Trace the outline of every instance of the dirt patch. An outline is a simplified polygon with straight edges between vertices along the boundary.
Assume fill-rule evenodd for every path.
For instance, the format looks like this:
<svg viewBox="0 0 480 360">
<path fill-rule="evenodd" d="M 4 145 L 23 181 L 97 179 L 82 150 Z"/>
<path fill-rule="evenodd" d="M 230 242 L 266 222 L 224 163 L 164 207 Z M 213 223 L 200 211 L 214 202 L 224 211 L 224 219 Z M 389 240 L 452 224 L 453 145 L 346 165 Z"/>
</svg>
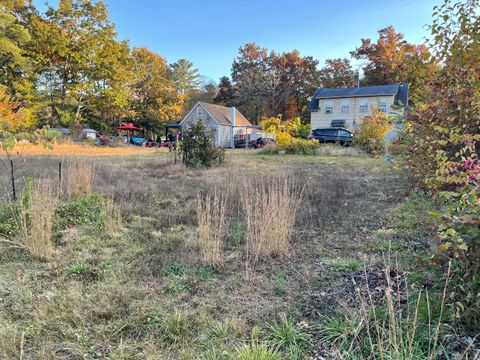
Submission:
<svg viewBox="0 0 480 360">
<path fill-rule="evenodd" d="M 312 293 L 309 300 L 304 306 L 304 314 L 308 317 L 316 318 L 325 313 L 333 312 L 340 305 L 346 306 L 352 308 L 358 307 L 363 302 L 369 305 L 376 305 L 382 302 L 386 299 L 388 293 L 390 293 L 393 299 L 404 304 L 407 300 L 408 292 L 406 282 L 406 273 L 394 268 L 382 266 L 378 265 L 368 265 L 356 272 L 351 272 L 341 271 L 336 273 L 337 281 L 337 285 L 328 290 Z"/>
</svg>

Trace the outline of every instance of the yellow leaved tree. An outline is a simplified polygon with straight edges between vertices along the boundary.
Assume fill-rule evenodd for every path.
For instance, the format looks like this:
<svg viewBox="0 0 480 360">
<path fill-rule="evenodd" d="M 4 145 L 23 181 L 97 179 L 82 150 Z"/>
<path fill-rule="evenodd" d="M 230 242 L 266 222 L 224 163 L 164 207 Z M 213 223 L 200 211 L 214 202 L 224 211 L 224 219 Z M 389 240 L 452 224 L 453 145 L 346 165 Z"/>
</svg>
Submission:
<svg viewBox="0 0 480 360">
<path fill-rule="evenodd" d="M 385 138 L 387 134 L 392 128 L 389 123 L 391 121 L 391 117 L 377 108 L 373 112 L 371 116 L 363 118 L 358 132 L 355 136 L 355 142 L 359 144 L 368 152 L 374 154 L 384 153 L 386 149 L 386 143 Z"/>
<path fill-rule="evenodd" d="M 35 123 L 31 111 L 27 109 L 20 107 L 20 104 L 8 94 L 7 88 L 3 86 L 0 86 L 0 129 L 8 130 L 10 132 L 17 132 L 25 130 L 32 128 Z"/>
<path fill-rule="evenodd" d="M 303 153 L 301 154 L 313 153 L 319 144 L 316 140 L 306 140 L 311 130 L 310 125 L 303 125 L 298 117 L 287 121 L 282 121 L 280 117 L 264 118 L 260 123 L 264 131 L 275 134 L 275 149 L 289 153 Z"/>
</svg>

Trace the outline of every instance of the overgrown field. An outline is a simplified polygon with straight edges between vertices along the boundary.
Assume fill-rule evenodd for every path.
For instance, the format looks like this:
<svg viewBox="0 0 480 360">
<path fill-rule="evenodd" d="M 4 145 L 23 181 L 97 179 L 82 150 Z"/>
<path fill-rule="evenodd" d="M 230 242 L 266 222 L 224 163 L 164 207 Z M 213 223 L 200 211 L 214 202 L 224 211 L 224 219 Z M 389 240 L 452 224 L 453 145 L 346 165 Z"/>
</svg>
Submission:
<svg viewBox="0 0 480 360">
<path fill-rule="evenodd" d="M 25 158 L 18 177 L 33 177 L 33 183 L 50 176 L 50 185 L 63 189 L 51 218 L 52 252 L 33 258 L 27 250 L 4 241 L 0 249 L 0 359 L 302 359 L 321 355 L 325 358 L 380 358 L 380 352 L 393 359 L 425 358 L 440 353 L 437 344 L 444 340 L 437 327 L 442 289 L 431 289 L 432 272 L 424 271 L 418 274 L 424 252 L 435 242 L 427 213 L 432 207 L 431 200 L 413 192 L 408 179 L 388 168 L 383 159 L 372 159 L 349 151 L 347 155 L 335 150 L 314 156 L 264 155 L 251 151 L 228 153 L 228 165 L 219 168 L 191 170 L 174 164 L 170 154 L 162 153 L 133 157 L 95 157 L 64 161 L 62 184 L 58 184 L 58 157 Z M 274 205 L 264 206 L 270 197 L 253 190 L 276 185 L 294 186 L 300 196 L 293 228 L 281 245 L 269 234 L 289 232 L 281 218 L 270 217 L 269 227 L 258 229 L 262 208 L 271 209 Z M 11 211 L 4 191 L 0 216 L 0 230 L 9 240 L 23 238 L 18 224 L 23 204 Z M 205 246 L 198 238 L 213 239 L 208 227 L 198 231 L 197 212 L 210 211 L 213 216 L 198 218 L 202 224 L 214 224 L 220 235 L 212 247 Z M 394 317 L 403 311 L 396 308 L 412 302 L 416 321 Z M 256 254 L 253 230 L 272 241 Z M 76 175 L 92 172 L 91 180 L 64 180 L 76 165 Z M 279 200 L 275 214 L 289 216 L 289 209 Z M 453 346 L 444 352 L 465 354 L 471 349 Z M 8 186 L 8 173 L 2 170 L 2 184 Z M 430 300 L 419 294 L 418 289 L 427 289 Z M 286 189 L 278 199 L 294 193 Z M 377 320 L 377 328 L 366 325 Z M 201 206 L 201 201 L 210 202 L 210 206 Z M 26 230 L 26 238 L 36 235 Z"/>
</svg>

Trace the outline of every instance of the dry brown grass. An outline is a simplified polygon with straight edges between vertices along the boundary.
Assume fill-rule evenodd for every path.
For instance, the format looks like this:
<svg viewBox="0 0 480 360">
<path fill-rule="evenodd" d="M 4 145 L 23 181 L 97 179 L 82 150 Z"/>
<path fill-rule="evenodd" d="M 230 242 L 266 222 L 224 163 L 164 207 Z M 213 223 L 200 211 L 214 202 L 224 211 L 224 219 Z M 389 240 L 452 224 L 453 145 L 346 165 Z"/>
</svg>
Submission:
<svg viewBox="0 0 480 360">
<path fill-rule="evenodd" d="M 260 176 L 255 178 L 244 178 L 241 186 L 240 199 L 244 213 L 246 229 L 245 240 L 247 266 L 256 263 L 260 258 L 273 255 L 286 255 L 291 237 L 297 213 L 305 188 L 298 185 L 291 176 Z"/>
<path fill-rule="evenodd" d="M 90 194 L 92 191 L 94 171 L 94 167 L 93 163 L 87 160 L 75 158 L 66 162 L 63 170 L 61 186 L 61 193 L 68 198 L 71 198 L 75 196 Z"/>
<path fill-rule="evenodd" d="M 70 227 L 59 235 L 64 236 L 55 247 L 54 261 L 49 265 L 0 246 L 0 275 L 2 286 L 8 290 L 0 308 L 0 323 L 6 325 L 0 331 L 0 358 L 18 359 L 22 332 L 26 332 L 24 359 L 77 358 L 212 358 L 212 354 L 234 354 L 238 345 L 250 340 L 251 326 L 265 327 L 265 323 L 273 323 L 277 314 L 299 314 L 299 319 L 314 323 L 320 319 L 314 315 L 323 311 L 321 292 L 335 291 L 343 282 L 337 271 L 324 266 L 317 260 L 335 251 L 335 257 L 357 257 L 357 251 L 370 251 L 377 242 L 364 241 L 369 234 L 358 230 L 370 226 L 376 230 L 387 209 L 398 201 L 382 194 L 403 194 L 404 187 L 394 174 L 376 171 L 377 162 L 368 158 L 342 159 L 341 163 L 329 158 L 290 156 L 268 156 L 231 151 L 231 163 L 219 168 L 193 170 L 171 165 L 173 161 L 161 156 L 88 158 L 95 162 L 94 191 L 111 196 L 122 212 L 124 232 L 113 240 L 106 235 L 103 221 Z M 230 227 L 223 243 L 223 265 L 220 272 L 200 263 L 201 251 L 192 252 L 191 242 L 197 242 L 197 192 L 203 194 L 228 187 L 235 181 L 241 184 L 242 174 L 259 178 L 265 174 L 294 174 L 299 185 L 309 176 L 317 186 L 311 186 L 304 194 L 288 249 L 289 259 L 266 259 L 256 264 L 255 271 L 244 277 L 245 226 L 238 188 L 233 192 L 226 209 Z M 28 157 L 17 172 L 23 177 L 46 173 L 55 178 L 59 157 Z M 244 326 L 238 331 L 224 324 L 230 317 Z M 182 320 L 175 311 L 188 315 Z M 255 205 L 263 200 L 253 197 Z"/>
<path fill-rule="evenodd" d="M 207 264 L 217 266 L 222 263 L 222 256 L 223 242 L 227 229 L 226 211 L 228 196 L 219 190 L 215 190 L 213 194 L 207 194 L 204 196 L 197 194 L 197 210 L 198 232 L 198 243 L 203 261 Z"/>
<path fill-rule="evenodd" d="M 115 238 L 119 237 L 123 233 L 124 227 L 121 212 L 119 208 L 112 199 L 107 199 L 105 205 L 105 212 L 106 218 L 104 224 L 105 230 L 110 237 Z"/>
<path fill-rule="evenodd" d="M 53 253 L 52 234 L 53 218 L 56 210 L 57 202 L 56 190 L 52 182 L 48 180 L 42 179 L 27 184 L 23 191 L 23 194 L 17 219 L 21 244 L 32 256 L 43 259 L 50 259 Z"/>
<path fill-rule="evenodd" d="M 23 155 L 41 155 L 64 156 L 72 156 L 87 155 L 91 156 L 100 155 L 100 156 L 105 155 L 109 156 L 118 155 L 131 155 L 150 154 L 162 151 L 164 152 L 168 150 L 165 149 L 140 147 L 138 146 L 120 146 L 116 147 L 102 146 L 95 146 L 83 143 L 75 143 L 66 141 L 66 142 L 54 144 L 52 148 L 47 148 L 40 144 L 23 143 L 21 142 L 16 145 L 12 153 L 20 153 Z"/>
</svg>

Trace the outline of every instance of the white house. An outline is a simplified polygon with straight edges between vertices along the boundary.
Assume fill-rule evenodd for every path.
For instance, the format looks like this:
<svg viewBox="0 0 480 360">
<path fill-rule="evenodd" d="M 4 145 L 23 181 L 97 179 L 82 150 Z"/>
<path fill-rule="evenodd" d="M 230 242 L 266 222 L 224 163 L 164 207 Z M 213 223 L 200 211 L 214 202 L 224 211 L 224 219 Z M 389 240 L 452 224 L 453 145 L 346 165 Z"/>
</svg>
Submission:
<svg viewBox="0 0 480 360">
<path fill-rule="evenodd" d="M 229 108 L 224 106 L 202 102 L 198 102 L 190 111 L 180 123 L 181 128 L 184 129 L 201 121 L 207 131 L 211 133 L 214 140 L 214 145 L 218 147 L 234 147 L 234 136 L 248 135 L 255 131 L 258 127 L 253 125 L 234 107 Z"/>
<path fill-rule="evenodd" d="M 405 108 L 408 102 L 408 84 L 395 84 L 393 85 L 388 85 L 348 88 L 319 88 L 315 91 L 308 108 L 311 114 L 311 123 L 312 129 L 334 127 L 344 127 L 348 129 L 356 128 L 364 117 L 370 116 L 375 107 L 386 113 L 397 116 L 403 116 Z"/>
</svg>

